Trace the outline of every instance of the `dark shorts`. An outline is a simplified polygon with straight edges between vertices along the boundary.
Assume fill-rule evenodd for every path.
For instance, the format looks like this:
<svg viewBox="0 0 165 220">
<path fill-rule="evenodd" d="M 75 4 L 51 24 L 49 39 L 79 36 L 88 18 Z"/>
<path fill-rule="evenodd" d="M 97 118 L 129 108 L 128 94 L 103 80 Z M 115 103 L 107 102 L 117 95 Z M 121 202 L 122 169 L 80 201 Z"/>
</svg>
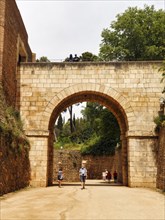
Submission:
<svg viewBox="0 0 165 220">
<path fill-rule="evenodd" d="M 86 178 L 86 176 L 82 175 L 80 175 L 80 180 L 81 182 L 85 182 Z"/>
<path fill-rule="evenodd" d="M 57 177 L 59 181 L 62 181 L 63 179 L 64 178 L 60 175 L 57 176 L 59 177 Z"/>
</svg>

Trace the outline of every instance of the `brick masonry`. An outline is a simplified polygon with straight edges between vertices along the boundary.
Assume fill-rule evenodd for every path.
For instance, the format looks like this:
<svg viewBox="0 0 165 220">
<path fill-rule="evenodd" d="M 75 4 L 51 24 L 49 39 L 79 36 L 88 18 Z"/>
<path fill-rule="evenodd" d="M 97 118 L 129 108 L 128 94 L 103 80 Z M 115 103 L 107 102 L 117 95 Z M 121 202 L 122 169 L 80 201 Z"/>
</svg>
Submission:
<svg viewBox="0 0 165 220">
<path fill-rule="evenodd" d="M 21 57 L 24 58 L 24 61 L 32 61 L 32 54 L 30 48 L 28 44 L 28 36 L 24 25 L 19 11 L 15 2 L 15 0 L 1 0 L 0 3 L 0 65 L 0 83 L 2 83 L 8 104 L 15 106 L 16 101 L 17 85 L 16 79 L 17 71 L 17 67 L 19 64 L 19 60 Z"/>
<path fill-rule="evenodd" d="M 12 148 L 8 142 L 4 137 L 0 135 L 0 165 L 1 169 L 0 182 L 0 195 L 1 195 L 29 186 L 30 178 L 30 167 L 29 156 L 29 152 L 23 149 L 24 150 L 19 151 L 19 152 L 13 149 Z"/>
<path fill-rule="evenodd" d="M 20 92 L 17 92 L 17 68 L 19 65 L 20 61 L 32 61 L 32 54 L 30 48 L 28 44 L 28 36 L 19 11 L 16 4 L 15 0 L 0 0 L 0 122 L 6 122 L 5 114 L 6 108 L 11 105 L 14 107 L 16 106 L 16 98 Z M 0 136 L 0 165 L 1 169 L 0 182 L 0 194 L 6 193 L 17 190 L 24 187 L 29 185 L 30 177 L 30 172 L 29 153 L 23 150 L 21 153 L 15 152 L 10 145 L 8 138 Z"/>
<path fill-rule="evenodd" d="M 137 186 L 156 187 L 156 174 L 157 170 L 156 159 L 156 153 L 155 148 L 157 137 L 154 132 L 155 125 L 153 121 L 154 116 L 156 116 L 159 109 L 159 99 L 161 96 L 161 88 L 164 86 L 160 83 L 161 75 L 158 70 L 161 64 L 159 61 L 152 61 L 148 62 L 145 61 L 141 62 L 125 62 L 93 63 L 25 63 L 21 64 L 18 74 L 18 91 L 20 91 L 20 98 L 17 103 L 20 108 L 22 117 L 25 123 L 25 129 L 27 135 L 31 141 L 31 151 L 32 185 L 47 185 L 51 183 L 53 168 L 52 169 L 53 152 L 49 149 L 53 148 L 53 131 L 55 120 L 60 112 L 73 103 L 85 101 L 95 101 L 107 107 L 117 118 L 121 131 L 122 153 L 122 177 L 124 185 Z M 46 172 L 42 170 L 48 169 Z"/>
</svg>

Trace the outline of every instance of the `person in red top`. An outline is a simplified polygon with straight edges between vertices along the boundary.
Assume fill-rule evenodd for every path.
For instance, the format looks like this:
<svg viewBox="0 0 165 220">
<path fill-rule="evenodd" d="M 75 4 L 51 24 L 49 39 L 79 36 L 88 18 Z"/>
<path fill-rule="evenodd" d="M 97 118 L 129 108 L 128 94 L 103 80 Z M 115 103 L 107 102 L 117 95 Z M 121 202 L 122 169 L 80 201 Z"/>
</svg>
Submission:
<svg viewBox="0 0 165 220">
<path fill-rule="evenodd" d="M 107 174 L 106 179 L 107 177 L 107 179 L 109 183 L 112 177 L 111 176 L 111 175 L 110 171 L 108 171 Z"/>
<path fill-rule="evenodd" d="M 115 184 L 117 181 L 117 172 L 115 170 L 113 174 L 114 180 Z"/>
</svg>

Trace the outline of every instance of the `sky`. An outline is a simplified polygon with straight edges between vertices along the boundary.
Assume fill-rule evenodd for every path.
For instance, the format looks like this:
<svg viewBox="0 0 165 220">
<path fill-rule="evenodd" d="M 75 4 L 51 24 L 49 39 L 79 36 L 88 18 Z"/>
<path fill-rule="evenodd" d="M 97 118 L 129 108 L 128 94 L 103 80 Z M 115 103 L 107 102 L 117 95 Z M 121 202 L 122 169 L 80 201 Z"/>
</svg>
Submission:
<svg viewBox="0 0 165 220">
<path fill-rule="evenodd" d="M 165 9 L 165 0 L 150 0 L 146 1 L 142 0 L 134 1 L 136 0 L 103 0 L 99 1 L 89 0 L 64 0 L 16 0 L 19 9 L 23 19 L 29 38 L 29 43 L 32 50 L 39 59 L 42 56 L 47 56 L 52 61 L 62 61 L 71 54 L 76 54 L 79 56 L 84 52 L 88 51 L 97 55 L 99 52 L 99 46 L 101 42 L 101 33 L 104 28 L 108 28 L 112 21 L 116 19 L 116 15 L 124 12 L 129 7 L 136 7 L 143 8 L 145 4 L 148 5 L 154 5 L 156 9 Z"/>
<path fill-rule="evenodd" d="M 156 9 L 165 9 L 165 0 L 150 0 L 146 1 L 142 0 L 134 1 L 136 0 L 103 0 L 99 1 L 89 0 L 64 0 L 16 0 L 19 9 L 23 19 L 29 38 L 29 44 L 33 52 L 36 53 L 36 57 L 39 58 L 45 56 L 52 61 L 57 62 L 62 61 L 71 54 L 76 54 L 79 56 L 84 52 L 88 51 L 98 55 L 99 51 L 99 46 L 101 42 L 101 33 L 104 28 L 108 28 L 112 21 L 116 20 L 116 15 L 124 12 L 129 7 L 136 7 L 143 8 L 145 4 L 148 5 L 154 5 Z M 76 117 L 81 117 L 81 110 L 85 104 L 83 103 L 82 105 L 73 107 Z M 69 117 L 69 113 L 65 113 L 65 122 Z"/>
</svg>

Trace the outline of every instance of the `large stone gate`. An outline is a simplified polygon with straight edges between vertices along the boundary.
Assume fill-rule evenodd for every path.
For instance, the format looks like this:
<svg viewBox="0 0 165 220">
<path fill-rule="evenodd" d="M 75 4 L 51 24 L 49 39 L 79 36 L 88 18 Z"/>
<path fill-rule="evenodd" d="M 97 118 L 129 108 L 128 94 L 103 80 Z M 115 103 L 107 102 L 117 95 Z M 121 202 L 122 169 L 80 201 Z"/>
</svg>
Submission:
<svg viewBox="0 0 165 220">
<path fill-rule="evenodd" d="M 17 76 L 18 88 L 17 101 L 17 105 L 20 109 L 21 115 L 25 125 L 25 131 L 31 143 L 30 159 L 31 163 L 31 184 L 34 186 L 46 186 L 52 184 L 53 160 L 53 143 L 54 139 L 53 130 L 55 122 L 59 113 L 71 104 L 84 101 L 95 101 L 107 107 L 117 118 L 121 131 L 122 153 L 122 167 L 123 185 L 136 186 L 156 187 L 156 175 L 157 171 L 156 160 L 156 137 L 154 131 L 155 125 L 153 121 L 154 116 L 156 116 L 159 109 L 159 99 L 161 95 L 161 89 L 162 85 L 160 84 L 161 74 L 158 72 L 161 62 L 156 62 L 122 62 L 84 63 L 80 62 L 76 63 L 22 63 L 19 68 Z"/>
</svg>

